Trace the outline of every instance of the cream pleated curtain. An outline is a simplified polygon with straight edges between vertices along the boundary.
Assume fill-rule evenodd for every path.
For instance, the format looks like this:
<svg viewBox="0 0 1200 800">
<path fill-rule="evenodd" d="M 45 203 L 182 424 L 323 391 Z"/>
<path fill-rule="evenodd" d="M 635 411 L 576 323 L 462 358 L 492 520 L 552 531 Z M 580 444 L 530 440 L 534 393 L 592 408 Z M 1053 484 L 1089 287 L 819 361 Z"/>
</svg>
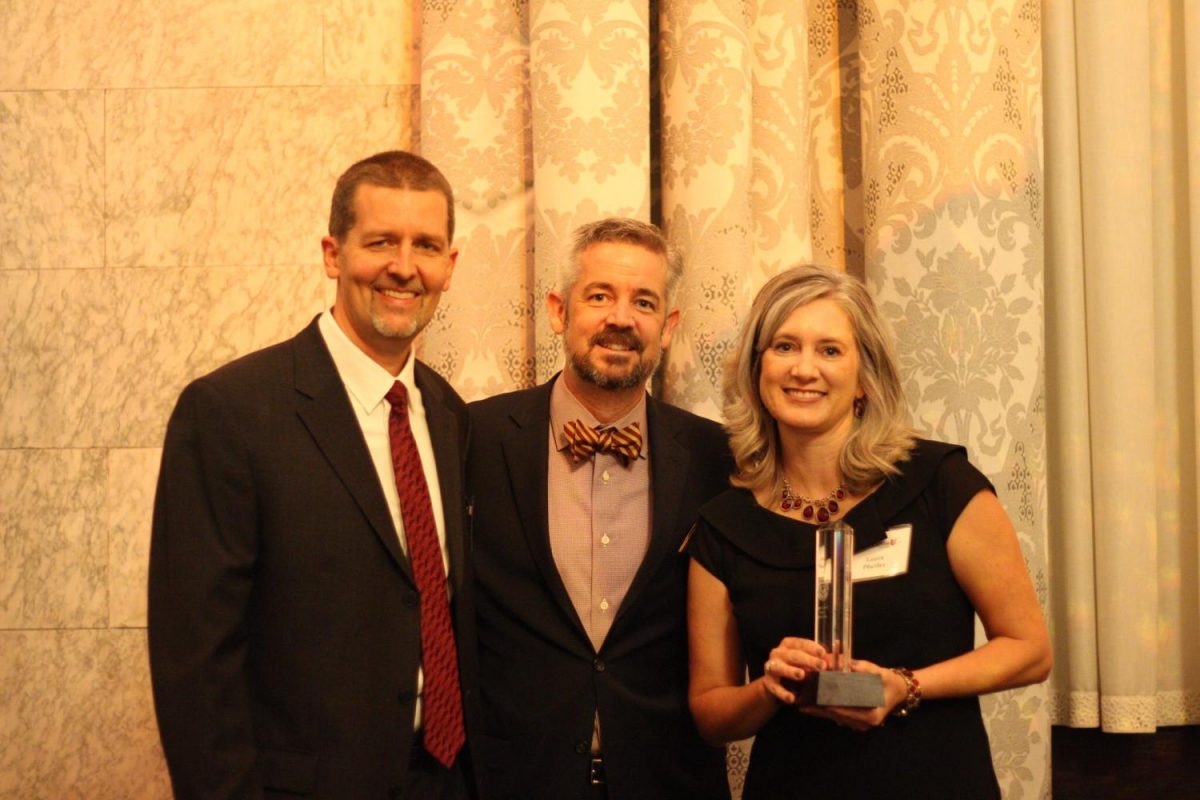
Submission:
<svg viewBox="0 0 1200 800">
<path fill-rule="evenodd" d="M 421 351 L 469 400 L 543 381 L 561 364 L 560 346 L 545 321 L 544 296 L 555 280 L 570 229 L 602 215 L 625 214 L 661 223 L 686 258 L 679 300 L 684 317 L 656 389 L 671 402 L 719 419 L 721 368 L 753 293 L 770 276 L 798 261 L 818 261 L 864 276 L 897 334 L 908 396 L 918 425 L 930 436 L 965 443 L 1010 510 L 1042 601 L 1046 602 L 1046 516 L 1043 297 L 1041 19 L 1037 1 L 678 0 L 627 2 L 428 0 L 417 10 L 420 48 L 419 150 L 445 170 L 458 194 L 459 269 Z M 1043 686 L 983 698 L 996 766 L 1006 798 L 1041 798 L 1049 794 L 1049 715 Z M 731 783 L 739 793 L 748 750 L 743 743 L 729 748 Z"/>
<path fill-rule="evenodd" d="M 1178 0 L 1143 3 L 1050 0 L 1045 7 L 1047 214 L 1047 310 L 1050 500 L 1053 614 L 1056 667 L 1052 679 L 1055 722 L 1116 732 L 1149 732 L 1161 725 L 1200 724 L 1200 547 L 1198 543 L 1198 406 L 1196 381 L 1200 362 L 1200 1 Z"/>
</svg>

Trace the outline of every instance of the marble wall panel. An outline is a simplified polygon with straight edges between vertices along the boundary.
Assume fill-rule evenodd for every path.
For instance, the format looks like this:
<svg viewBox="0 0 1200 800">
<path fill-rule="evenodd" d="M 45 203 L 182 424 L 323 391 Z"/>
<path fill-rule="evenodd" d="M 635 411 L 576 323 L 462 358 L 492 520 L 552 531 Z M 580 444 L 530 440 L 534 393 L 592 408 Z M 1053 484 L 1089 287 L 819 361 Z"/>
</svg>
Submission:
<svg viewBox="0 0 1200 800">
<path fill-rule="evenodd" d="M 326 229 L 330 195 L 337 176 L 355 160 L 381 150 L 409 145 L 412 87 L 389 86 L 368 88 L 214 89 L 109 92 L 106 113 L 107 263 L 112 266 L 276 265 L 302 263 L 319 256 L 318 240 Z"/>
<path fill-rule="evenodd" d="M 105 508 L 105 522 L 108 533 L 108 586 L 109 608 L 108 626 L 113 627 L 146 627 L 147 578 L 151 521 L 154 495 L 161 456 L 161 448 L 117 449 L 108 451 L 107 486 Z"/>
<path fill-rule="evenodd" d="M 412 146 L 414 114 L 412 4 L 362 0 L 61 0 L 0 0 L 0 231 L 0 516 L 0 798 L 169 798 L 170 792 L 154 719 L 145 644 L 145 589 L 153 495 L 165 422 L 184 383 L 250 350 L 292 336 L 332 300 L 332 287 L 320 267 L 320 245 L 334 179 L 352 161 L 379 150 Z"/>
<path fill-rule="evenodd" d="M 414 46 L 413 26 L 414 4 L 419 10 L 419 4 L 389 0 L 336 0 L 325 3 L 324 50 L 324 83 L 335 85 L 397 85 L 413 83 L 414 70 L 413 58 Z"/>
<path fill-rule="evenodd" d="M 103 266 L 103 93 L 98 91 L 73 92 L 0 93 L 0 221 L 0 269 L 27 268 L 87 268 Z"/>
<path fill-rule="evenodd" d="M 91 396 L 96 355 L 113 351 L 121 336 L 114 322 L 114 300 L 108 288 L 112 284 L 105 270 L 0 271 L 0 341 L 4 341 L 0 359 L 0 447 L 65 447 L 88 446 L 80 434 L 94 423 L 92 409 L 97 399 Z"/>
<path fill-rule="evenodd" d="M 108 533 L 104 523 L 104 495 L 106 480 L 106 460 L 103 450 L 0 450 L 0 629 L 97 626 L 107 625 L 107 587 Z"/>
<path fill-rule="evenodd" d="M 0 62 L 0 86 L 13 90 L 177 86 L 270 86 L 320 83 L 322 70 L 323 4 L 312 0 L 95 0 L 91 2 L 38 2 L 11 0 L 0 5 L 0 26 L 7 55 Z"/>
<path fill-rule="evenodd" d="M 6 343 L 0 369 L 0 448 L 51 447 L 160 447 L 165 424 L 178 393 L 188 381 L 244 353 L 295 334 L 331 300 L 332 283 L 316 263 L 305 266 L 193 269 L 105 269 L 83 281 L 78 271 L 0 272 L 0 339 Z"/>
<path fill-rule="evenodd" d="M 0 797 L 30 800 L 84 798 L 88 800 L 156 800 L 172 796 L 158 740 L 150 691 L 145 636 L 142 630 L 67 630 L 63 631 L 0 631 L 0 683 L 5 693 L 0 708 Z"/>
</svg>

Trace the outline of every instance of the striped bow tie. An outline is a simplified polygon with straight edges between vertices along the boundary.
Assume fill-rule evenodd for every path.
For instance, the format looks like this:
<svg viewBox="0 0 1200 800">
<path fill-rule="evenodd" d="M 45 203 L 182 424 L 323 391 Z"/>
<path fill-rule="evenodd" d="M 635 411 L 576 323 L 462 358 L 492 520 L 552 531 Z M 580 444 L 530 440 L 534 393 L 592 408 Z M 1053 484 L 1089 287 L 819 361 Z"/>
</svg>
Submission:
<svg viewBox="0 0 1200 800">
<path fill-rule="evenodd" d="M 604 451 L 612 453 L 620 459 L 623 465 L 628 466 L 640 455 L 643 441 L 639 425 L 636 421 L 621 429 L 611 427 L 594 429 L 577 419 L 563 425 L 563 433 L 574 461 L 581 461 L 592 457 L 594 453 Z"/>
</svg>

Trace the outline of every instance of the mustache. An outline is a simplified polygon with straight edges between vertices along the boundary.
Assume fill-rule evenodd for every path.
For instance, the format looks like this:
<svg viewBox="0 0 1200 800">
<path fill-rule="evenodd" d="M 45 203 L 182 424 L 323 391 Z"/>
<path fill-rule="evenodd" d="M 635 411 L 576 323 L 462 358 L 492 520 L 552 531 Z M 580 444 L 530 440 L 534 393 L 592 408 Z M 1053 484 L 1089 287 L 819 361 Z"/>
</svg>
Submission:
<svg viewBox="0 0 1200 800">
<path fill-rule="evenodd" d="M 410 280 L 405 282 L 399 282 L 387 279 L 382 279 L 378 280 L 372 284 L 372 288 L 378 290 L 391 289 L 389 290 L 409 291 L 419 295 L 425 294 L 426 290 L 419 278 L 415 277 Z"/>
<path fill-rule="evenodd" d="M 627 330 L 605 330 L 592 337 L 589 343 L 592 346 L 610 347 L 619 346 L 635 352 L 640 353 L 644 350 L 644 344 L 634 332 Z"/>
</svg>

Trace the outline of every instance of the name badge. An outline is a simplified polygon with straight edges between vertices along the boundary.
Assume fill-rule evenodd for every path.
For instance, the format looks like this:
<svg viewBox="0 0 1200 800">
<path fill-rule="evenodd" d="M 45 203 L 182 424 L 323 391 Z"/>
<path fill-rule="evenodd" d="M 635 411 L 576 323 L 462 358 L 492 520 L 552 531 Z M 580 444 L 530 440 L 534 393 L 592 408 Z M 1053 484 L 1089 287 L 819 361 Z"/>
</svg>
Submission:
<svg viewBox="0 0 1200 800">
<path fill-rule="evenodd" d="M 905 524 L 888 529 L 884 540 L 869 548 L 855 554 L 852 569 L 852 574 L 854 583 L 893 577 L 907 572 L 912 538 L 912 525 Z"/>
</svg>

